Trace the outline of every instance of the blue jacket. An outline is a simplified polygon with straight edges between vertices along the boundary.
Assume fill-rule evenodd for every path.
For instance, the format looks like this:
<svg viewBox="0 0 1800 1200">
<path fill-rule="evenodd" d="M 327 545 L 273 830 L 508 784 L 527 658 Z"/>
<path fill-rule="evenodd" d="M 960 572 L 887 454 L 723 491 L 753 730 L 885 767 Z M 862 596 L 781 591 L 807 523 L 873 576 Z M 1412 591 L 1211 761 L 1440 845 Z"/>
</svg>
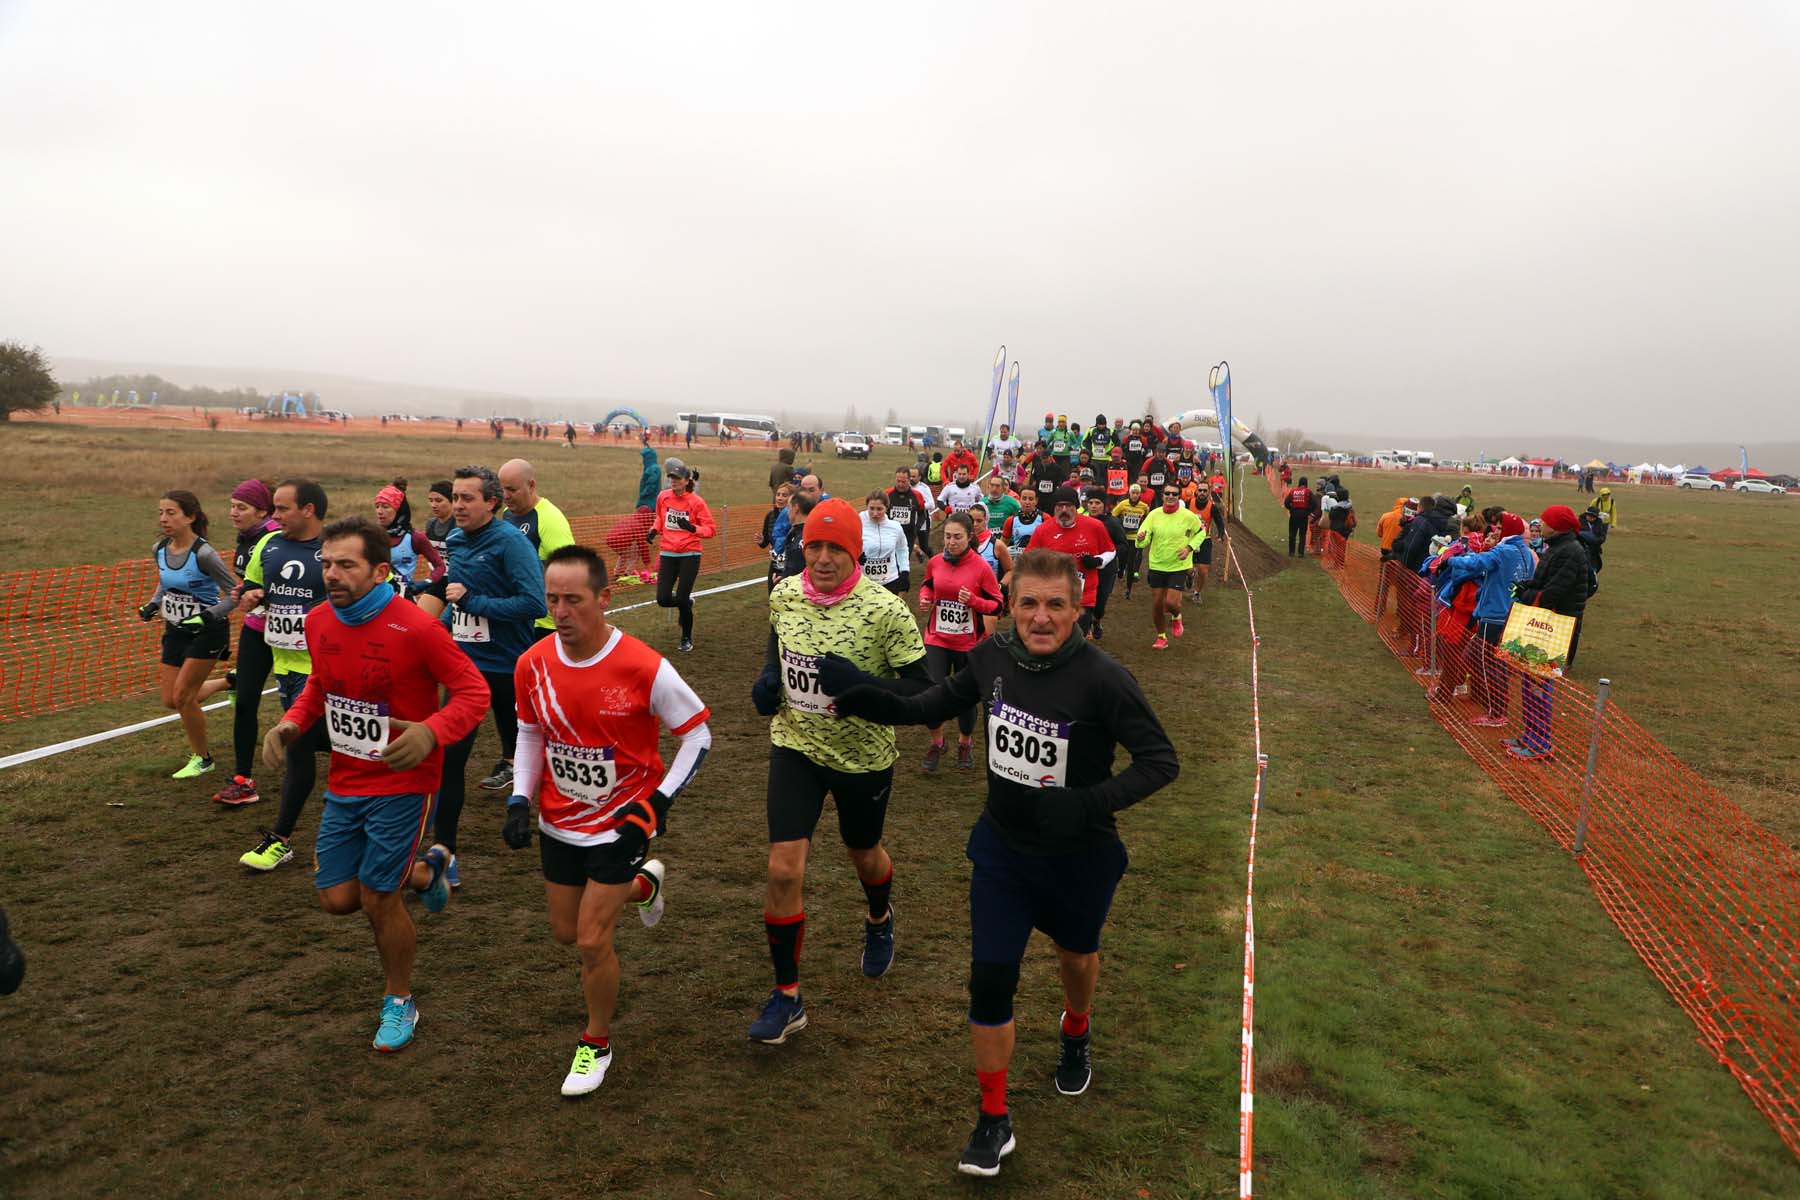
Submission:
<svg viewBox="0 0 1800 1200">
<path fill-rule="evenodd" d="M 446 538 L 449 557 L 448 582 L 462 584 L 469 590 L 462 600 L 446 609 L 440 620 L 454 630 L 453 614 L 458 610 L 487 620 L 490 641 L 457 643 L 475 666 L 484 673 L 511 675 L 520 655 L 538 639 L 532 623 L 547 614 L 541 563 L 528 538 L 515 526 L 496 518 L 471 535 L 458 526 Z"/>
<path fill-rule="evenodd" d="M 662 490 L 661 483 L 662 474 L 655 449 L 648 445 L 641 447 L 640 454 L 643 460 L 643 467 L 636 504 L 639 508 L 656 506 L 658 493 Z"/>
<path fill-rule="evenodd" d="M 1447 601 L 1462 582 L 1472 578 L 1480 580 L 1474 619 L 1483 622 L 1505 622 L 1514 600 L 1514 583 L 1530 579 L 1535 569 L 1535 561 L 1523 538 L 1517 535 L 1505 538 L 1492 549 L 1484 552 L 1463 554 L 1447 560 L 1448 579 L 1441 594 Z"/>
</svg>

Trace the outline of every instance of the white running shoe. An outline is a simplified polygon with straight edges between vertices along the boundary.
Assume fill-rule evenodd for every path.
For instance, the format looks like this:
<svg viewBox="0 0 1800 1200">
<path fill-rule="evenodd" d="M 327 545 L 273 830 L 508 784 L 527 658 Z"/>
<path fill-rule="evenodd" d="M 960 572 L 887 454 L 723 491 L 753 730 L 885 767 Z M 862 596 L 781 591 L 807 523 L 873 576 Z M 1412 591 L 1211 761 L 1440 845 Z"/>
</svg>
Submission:
<svg viewBox="0 0 1800 1200">
<path fill-rule="evenodd" d="M 600 1087 L 612 1059 L 610 1047 L 603 1050 L 582 1041 L 578 1046 L 572 1065 L 561 1086 L 561 1094 L 566 1097 L 582 1096 L 591 1093 Z"/>
<path fill-rule="evenodd" d="M 663 882 L 666 868 L 659 859 L 650 859 L 639 868 L 638 875 L 651 880 L 653 889 L 649 900 L 637 902 L 640 918 L 646 927 L 653 927 L 659 922 L 665 912 L 665 904 L 663 894 Z"/>
</svg>

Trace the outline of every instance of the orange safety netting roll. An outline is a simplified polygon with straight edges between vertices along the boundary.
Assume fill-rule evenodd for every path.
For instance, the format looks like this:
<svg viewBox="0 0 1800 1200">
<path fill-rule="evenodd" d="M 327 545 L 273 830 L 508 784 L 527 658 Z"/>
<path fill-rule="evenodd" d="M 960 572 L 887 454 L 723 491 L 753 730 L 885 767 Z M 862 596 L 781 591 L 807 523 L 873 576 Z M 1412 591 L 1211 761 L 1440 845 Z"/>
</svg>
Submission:
<svg viewBox="0 0 1800 1200">
<path fill-rule="evenodd" d="M 1433 595 L 1431 584 L 1396 561 L 1383 562 L 1376 545 L 1323 531 L 1315 535 L 1321 566 L 1333 576 L 1346 600 L 1425 687 L 1431 713 L 1498 785 L 1577 857 L 1606 913 L 1700 1031 L 1700 1042 L 1731 1072 L 1791 1151 L 1800 1148 L 1800 857 L 1609 701 L 1566 678 L 1525 666 L 1468 629 Z M 1520 758 L 1507 747 L 1519 739 L 1548 757 Z"/>
<path fill-rule="evenodd" d="M 0 573 L 0 723 L 91 703 L 128 697 L 156 688 L 162 621 L 140 622 L 136 610 L 155 592 L 157 571 L 147 557 L 106 566 L 84 566 Z M 656 543 L 644 541 L 651 513 L 575 516 L 569 520 L 577 542 L 600 549 L 615 577 L 614 604 L 632 603 L 637 587 L 648 597 L 656 568 Z M 767 560 L 767 552 L 757 545 L 767 507 L 759 504 L 715 507 L 718 535 L 702 545 L 701 574 L 750 566 Z"/>
</svg>

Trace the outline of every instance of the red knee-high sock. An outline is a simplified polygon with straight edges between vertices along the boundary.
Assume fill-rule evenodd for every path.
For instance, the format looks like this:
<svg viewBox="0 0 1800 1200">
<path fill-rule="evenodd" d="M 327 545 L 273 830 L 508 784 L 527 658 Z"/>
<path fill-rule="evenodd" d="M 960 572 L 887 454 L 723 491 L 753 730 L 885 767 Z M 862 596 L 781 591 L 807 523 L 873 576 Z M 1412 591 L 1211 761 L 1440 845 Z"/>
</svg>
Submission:
<svg viewBox="0 0 1800 1200">
<path fill-rule="evenodd" d="M 980 1094 L 980 1111 L 987 1115 L 999 1116 L 1007 1114 L 1006 1093 L 1007 1070 L 1003 1069 L 996 1071 L 977 1071 Z"/>
</svg>

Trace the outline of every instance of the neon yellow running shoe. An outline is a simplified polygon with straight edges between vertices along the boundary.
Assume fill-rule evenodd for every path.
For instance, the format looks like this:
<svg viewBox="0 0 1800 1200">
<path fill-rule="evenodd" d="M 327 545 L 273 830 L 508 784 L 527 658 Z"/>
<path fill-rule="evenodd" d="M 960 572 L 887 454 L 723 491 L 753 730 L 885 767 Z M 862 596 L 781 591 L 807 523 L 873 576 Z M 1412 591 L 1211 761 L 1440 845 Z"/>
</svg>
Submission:
<svg viewBox="0 0 1800 1200">
<path fill-rule="evenodd" d="M 176 780 L 195 778 L 211 772 L 216 768 L 213 758 L 197 754 L 192 754 L 184 767 L 173 774 L 171 778 Z"/>
<path fill-rule="evenodd" d="M 263 830 L 258 846 L 254 849 L 242 855 L 239 860 L 242 865 L 261 871 L 270 871 L 289 860 L 293 852 L 285 840 L 271 831 Z"/>
</svg>

